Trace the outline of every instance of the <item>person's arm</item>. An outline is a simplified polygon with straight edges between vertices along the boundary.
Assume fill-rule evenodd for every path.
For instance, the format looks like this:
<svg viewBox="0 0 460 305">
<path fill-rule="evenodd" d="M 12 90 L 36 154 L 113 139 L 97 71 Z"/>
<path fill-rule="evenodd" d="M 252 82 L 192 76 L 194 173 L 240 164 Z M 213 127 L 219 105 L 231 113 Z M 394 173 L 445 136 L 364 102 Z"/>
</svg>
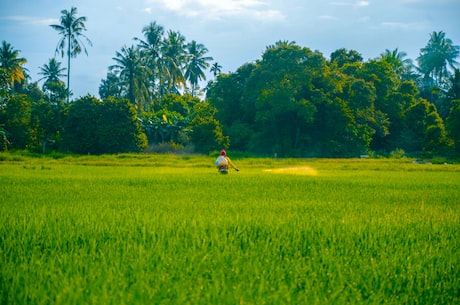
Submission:
<svg viewBox="0 0 460 305">
<path fill-rule="evenodd" d="M 239 170 L 236 166 L 230 159 L 229 157 L 226 157 L 229 165 L 237 171 L 239 171 Z"/>
</svg>

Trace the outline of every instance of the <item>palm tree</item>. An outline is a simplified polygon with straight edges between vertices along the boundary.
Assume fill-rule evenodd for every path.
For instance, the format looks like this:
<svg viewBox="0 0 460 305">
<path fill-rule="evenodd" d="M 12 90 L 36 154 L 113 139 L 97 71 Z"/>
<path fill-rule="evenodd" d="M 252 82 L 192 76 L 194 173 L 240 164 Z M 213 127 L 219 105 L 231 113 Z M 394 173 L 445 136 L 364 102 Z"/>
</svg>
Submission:
<svg viewBox="0 0 460 305">
<path fill-rule="evenodd" d="M 215 78 L 216 77 L 221 73 L 222 66 L 217 62 L 213 63 L 210 69 L 210 72 L 212 72 Z"/>
<path fill-rule="evenodd" d="M 151 71 L 151 81 L 153 89 L 154 90 L 156 79 L 157 76 L 161 84 L 161 67 L 159 66 L 161 63 L 161 53 L 162 41 L 164 33 L 164 29 L 161 25 L 157 25 L 155 21 L 146 26 L 144 27 L 142 31 L 146 40 L 135 38 L 139 43 L 138 47 L 143 51 L 143 54 L 146 58 L 146 63 Z"/>
<path fill-rule="evenodd" d="M 14 49 L 11 45 L 4 40 L 0 49 L 0 72 L 2 80 L 1 87 L 5 86 L 10 88 L 13 87 L 15 82 L 19 83 L 26 79 L 25 70 L 26 70 L 23 66 L 28 61 L 24 58 L 19 58 L 19 51 Z"/>
<path fill-rule="evenodd" d="M 385 61 L 390 64 L 394 71 L 404 80 L 411 79 L 413 78 L 411 73 L 412 67 L 413 69 L 413 64 L 411 59 L 405 58 L 407 55 L 407 53 L 400 51 L 397 48 L 392 51 L 386 48 L 385 52 L 380 55 L 381 60 Z"/>
<path fill-rule="evenodd" d="M 121 83 L 125 90 L 125 94 L 132 104 L 136 106 L 139 109 L 147 110 L 148 89 L 146 84 L 150 71 L 145 64 L 145 60 L 141 55 L 139 50 L 133 46 L 129 47 L 124 46 L 120 52 L 116 52 L 116 56 L 112 59 L 117 63 L 109 67 L 109 70 L 117 74 Z"/>
<path fill-rule="evenodd" d="M 164 33 L 164 29 L 162 25 L 157 25 L 156 22 L 151 22 L 149 25 L 144 27 L 142 31 L 146 40 L 144 40 L 137 38 L 134 39 L 139 42 L 139 47 L 144 50 L 145 50 L 148 55 L 152 57 L 152 59 L 156 59 L 160 57 L 161 53 L 161 49 L 162 41 Z"/>
<path fill-rule="evenodd" d="M 60 51 L 63 58 L 66 53 L 68 62 L 67 63 L 67 102 L 69 102 L 70 92 L 69 90 L 70 86 L 70 57 L 75 58 L 83 50 L 87 56 L 88 54 L 85 46 L 83 43 L 82 38 L 92 47 L 92 42 L 82 33 L 86 30 L 85 23 L 87 19 L 85 16 L 77 17 L 77 8 L 72 7 L 70 11 L 66 10 L 61 11 L 60 25 L 49 25 L 54 29 L 58 31 L 61 37 L 56 48 L 56 54 Z"/>
<path fill-rule="evenodd" d="M 424 74 L 425 78 L 434 80 L 435 85 L 439 87 L 441 83 L 448 79 L 449 75 L 448 66 L 453 69 L 457 68 L 459 64 L 456 60 L 460 53 L 460 47 L 453 45 L 453 41 L 447 38 L 446 39 L 444 31 L 434 32 L 430 35 L 430 39 L 425 47 L 421 49 L 420 55 L 417 59 L 420 71 Z"/>
<path fill-rule="evenodd" d="M 58 98 L 62 96 L 62 89 L 65 88 L 65 83 L 59 78 L 66 76 L 64 72 L 67 68 L 61 68 L 61 62 L 59 62 L 54 58 L 50 59 L 48 64 L 43 65 L 40 69 L 39 74 L 44 76 L 37 81 L 45 80 L 42 89 L 45 91 L 49 91 L 51 99 L 54 101 Z M 67 89 L 64 95 L 65 97 L 67 94 Z"/>
<path fill-rule="evenodd" d="M 297 42 L 293 41 L 284 40 L 280 40 L 274 43 L 276 44 L 273 45 L 269 45 L 266 47 L 266 51 L 267 50 L 271 49 L 284 48 L 292 46 L 295 46 Z"/>
<path fill-rule="evenodd" d="M 104 99 L 111 96 L 117 98 L 121 98 L 122 96 L 122 85 L 118 76 L 111 72 L 108 72 L 107 75 L 106 79 L 102 79 L 99 88 L 99 94 L 102 99 Z"/>
<path fill-rule="evenodd" d="M 166 79 L 166 84 L 168 89 L 170 93 L 179 93 L 180 86 L 185 84 L 185 80 L 182 69 L 184 64 L 185 58 L 185 37 L 179 32 L 169 30 L 166 39 L 163 40 L 162 45 L 161 52 L 162 50 L 161 67 L 162 71 L 160 71 Z"/>
<path fill-rule="evenodd" d="M 61 62 L 58 62 L 55 58 L 51 58 L 53 59 L 50 59 L 48 64 L 43 65 L 40 69 L 40 70 L 39 74 L 44 76 L 42 78 L 37 81 L 45 80 L 44 86 L 48 83 L 61 81 L 60 78 L 66 76 L 66 75 L 67 74 L 63 73 L 66 69 L 67 68 L 61 68 Z"/>
<path fill-rule="evenodd" d="M 208 69 L 209 65 L 209 61 L 213 61 L 213 58 L 205 55 L 209 50 L 202 44 L 198 44 L 194 40 L 187 45 L 187 51 L 188 49 L 186 68 L 185 75 L 185 79 L 190 81 L 192 89 L 191 94 L 193 98 L 195 95 L 195 89 L 197 88 L 199 80 L 206 80 L 205 74 L 203 70 Z"/>
</svg>

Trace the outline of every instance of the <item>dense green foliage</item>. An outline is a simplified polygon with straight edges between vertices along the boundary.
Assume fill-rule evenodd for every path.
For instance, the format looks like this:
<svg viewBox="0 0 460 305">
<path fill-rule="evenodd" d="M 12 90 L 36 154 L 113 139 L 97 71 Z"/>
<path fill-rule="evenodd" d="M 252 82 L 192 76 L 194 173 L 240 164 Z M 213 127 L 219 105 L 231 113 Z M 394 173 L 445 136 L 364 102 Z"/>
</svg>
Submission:
<svg viewBox="0 0 460 305">
<path fill-rule="evenodd" d="M 455 141 L 455 147 L 457 151 L 457 153 L 460 153 L 460 100 L 456 100 L 452 101 L 452 109 L 451 107 L 450 113 L 446 121 L 446 128 L 452 140 Z"/>
<path fill-rule="evenodd" d="M 165 29 L 154 21 L 142 29 L 143 38 L 134 38 L 135 44 L 123 47 L 115 53 L 114 64 L 108 67 L 107 78 L 100 81 L 99 94 L 102 100 L 97 102 L 108 108 L 107 99 L 118 105 L 127 99 L 136 112 L 134 116 L 131 107 L 126 107 L 125 117 L 139 121 L 142 131 L 127 130 L 125 134 L 112 134 L 113 139 L 105 140 L 112 131 L 118 131 L 127 127 L 112 119 L 115 114 L 107 108 L 103 112 L 81 111 L 76 117 L 70 104 L 95 97 L 79 97 L 70 102 L 70 58 L 86 50 L 80 39 L 91 45 L 91 41 L 84 35 L 86 17 L 78 17 L 76 8 L 61 11 L 61 24 L 51 26 L 61 34 L 57 50 L 68 57 L 67 69 L 61 68 L 61 63 L 53 58 L 41 68 L 43 86 L 39 89 L 37 83 L 30 83 L 23 66 L 26 62 L 10 44 L 3 42 L 0 51 L 0 149 L 29 149 L 35 151 L 57 150 L 84 153 L 111 153 L 137 151 L 146 147 L 142 134 L 146 134 L 149 148 L 166 144 L 176 148 L 187 148 L 191 151 L 205 153 L 224 148 L 265 156 L 316 157 L 355 157 L 361 154 L 378 155 L 390 155 L 396 151 L 409 156 L 458 158 L 459 145 L 457 132 L 458 118 L 455 101 L 460 98 L 460 75 L 457 60 L 460 50 L 442 31 L 432 33 L 426 46 L 421 48 L 416 67 L 400 50 L 386 50 L 378 57 L 364 61 L 362 55 L 355 50 L 337 49 L 327 58 L 321 53 L 288 41 L 279 41 L 267 47 L 261 58 L 241 66 L 234 72 L 220 74 L 221 66 L 217 63 L 212 64 L 207 48 L 194 40 L 190 42 L 179 32 Z M 202 89 L 200 85 L 205 82 L 207 69 L 216 76 Z M 81 135 L 83 147 L 76 147 Z M 67 91 L 62 79 L 67 75 Z"/>
<path fill-rule="evenodd" d="M 147 140 L 145 135 L 141 129 L 134 106 L 126 100 L 116 100 L 109 98 L 101 102 L 93 97 L 87 96 L 76 101 L 70 105 L 68 112 L 63 134 L 63 147 L 74 153 L 87 154 L 95 154 L 142 151 L 147 145 Z"/>
<path fill-rule="evenodd" d="M 417 88 L 412 80 L 407 79 L 407 70 L 395 67 L 394 59 L 388 55 L 364 62 L 357 52 L 342 50 L 332 53 L 330 62 L 319 52 L 284 42 L 269 46 L 259 61 L 243 66 L 234 73 L 222 74 L 209 84 L 207 98 L 218 110 L 217 117 L 230 136 L 232 149 L 285 156 L 355 156 L 372 151 L 385 154 L 397 149 L 402 149 L 410 154 L 429 155 L 452 155 L 452 141 L 448 138 L 443 121 L 434 104 L 421 97 Z"/>
<path fill-rule="evenodd" d="M 460 276 L 460 251 L 458 247 L 460 219 L 459 166 L 415 164 L 408 160 L 315 160 L 233 159 L 241 170 L 225 176 L 218 174 L 209 158 L 193 156 L 152 155 L 64 156 L 32 158 L 20 155 L 0 154 L 0 282 L 0 304 L 349 304 L 455 304 L 459 302 Z M 285 171 L 275 171 L 286 167 L 304 170 L 303 175 L 292 175 Z"/>
</svg>

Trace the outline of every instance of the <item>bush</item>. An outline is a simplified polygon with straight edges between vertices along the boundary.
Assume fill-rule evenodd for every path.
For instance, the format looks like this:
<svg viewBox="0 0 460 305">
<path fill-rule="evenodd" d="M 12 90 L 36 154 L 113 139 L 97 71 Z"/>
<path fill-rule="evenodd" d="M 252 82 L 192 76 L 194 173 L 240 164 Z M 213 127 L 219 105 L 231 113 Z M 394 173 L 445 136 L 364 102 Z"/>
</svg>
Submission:
<svg viewBox="0 0 460 305">
<path fill-rule="evenodd" d="M 390 153 L 389 157 L 392 158 L 396 159 L 400 159 L 404 157 L 405 157 L 405 151 L 402 149 L 398 148 L 396 149 L 391 152 Z"/>
<path fill-rule="evenodd" d="M 138 152 L 147 147 L 147 137 L 142 131 L 135 108 L 126 100 L 118 100 L 111 98 L 101 101 L 89 95 L 74 102 L 70 107 L 68 115 L 65 124 L 63 136 L 63 141 L 64 149 L 71 152 L 81 154 L 101 154 L 108 153 L 110 154 L 128 152 Z"/>
</svg>

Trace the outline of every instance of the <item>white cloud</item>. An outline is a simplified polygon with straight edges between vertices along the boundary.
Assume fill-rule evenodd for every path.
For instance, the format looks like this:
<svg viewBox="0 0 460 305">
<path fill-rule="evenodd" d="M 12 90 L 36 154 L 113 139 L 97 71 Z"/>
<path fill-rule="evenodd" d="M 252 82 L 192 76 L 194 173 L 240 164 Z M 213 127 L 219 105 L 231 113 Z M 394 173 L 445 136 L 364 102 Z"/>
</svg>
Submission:
<svg viewBox="0 0 460 305">
<path fill-rule="evenodd" d="M 382 22 L 380 27 L 396 30 L 422 30 L 426 28 L 427 27 L 425 23 L 417 22 L 406 23 L 402 22 Z"/>
<path fill-rule="evenodd" d="M 336 1 L 332 2 L 329 2 L 329 5 L 336 6 L 350 6 L 351 4 L 350 2 Z"/>
<path fill-rule="evenodd" d="M 357 1 L 354 4 L 355 7 L 366 7 L 370 5 L 369 1 L 361 0 Z"/>
<path fill-rule="evenodd" d="M 285 17 L 280 11 L 274 10 L 266 10 L 262 11 L 258 11 L 254 12 L 255 17 L 262 20 L 284 20 L 285 18 Z"/>
<path fill-rule="evenodd" d="M 147 7 L 143 9 L 144 12 L 148 14 L 152 14 L 153 10 L 153 8 L 149 7 Z"/>
<path fill-rule="evenodd" d="M 355 1 L 337 1 L 329 2 L 329 5 L 336 6 L 341 6 L 358 7 L 366 7 L 370 5 L 370 2 L 365 0 L 357 0 Z"/>
<path fill-rule="evenodd" d="M 50 18 L 42 18 L 26 16 L 16 15 L 14 16 L 7 16 L 1 19 L 4 19 L 23 24 L 36 25 L 45 25 L 47 26 L 53 24 L 59 24 L 59 20 L 58 19 Z"/>
<path fill-rule="evenodd" d="M 172 11 L 178 15 L 188 17 L 194 17 L 199 16 L 206 19 L 220 19 L 231 16 L 245 16 L 268 21 L 275 20 L 277 21 L 286 19 L 284 15 L 281 11 L 271 8 L 265 1 L 257 0 L 222 0 L 218 1 L 214 0 L 146 0 L 146 8 L 143 10 L 147 12 L 152 12 L 156 6 L 158 6 L 166 10 Z"/>
</svg>

